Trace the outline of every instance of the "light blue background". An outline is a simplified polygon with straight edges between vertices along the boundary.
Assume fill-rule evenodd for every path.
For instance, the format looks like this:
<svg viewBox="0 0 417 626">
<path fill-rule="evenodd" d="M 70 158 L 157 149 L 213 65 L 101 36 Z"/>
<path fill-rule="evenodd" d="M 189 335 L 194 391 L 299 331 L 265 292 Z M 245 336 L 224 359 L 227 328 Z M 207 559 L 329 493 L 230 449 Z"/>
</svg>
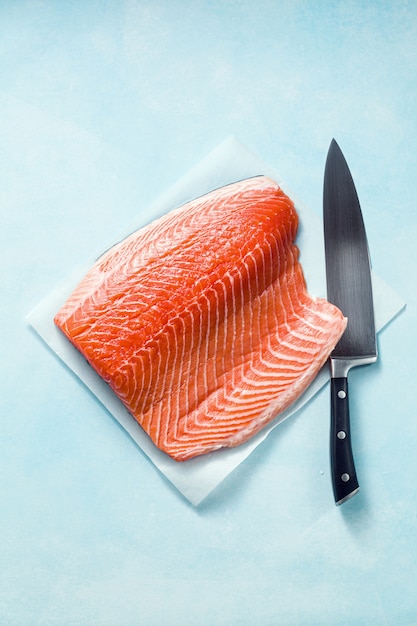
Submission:
<svg viewBox="0 0 417 626">
<path fill-rule="evenodd" d="M 416 289 L 417 4 L 411 1 L 262 1 L 134 0 L 96 1 L 0 0 L 0 137 L 1 277 L 0 624 L 22 626 L 301 625 L 417 625 L 416 577 L 417 573 L 417 423 L 415 405 Z M 276 169 L 303 202 L 320 213 L 324 162 L 330 139 L 336 137 L 350 164 L 364 211 L 374 268 L 407 301 L 408 307 L 379 337 L 379 364 L 351 372 L 351 412 L 361 493 L 341 508 L 334 507 L 328 471 L 328 389 L 323 390 L 301 414 L 282 425 L 196 510 L 163 479 L 114 420 L 26 326 L 25 315 L 95 249 L 102 249 L 129 222 L 143 213 L 150 202 L 229 135 L 234 135 Z"/>
</svg>

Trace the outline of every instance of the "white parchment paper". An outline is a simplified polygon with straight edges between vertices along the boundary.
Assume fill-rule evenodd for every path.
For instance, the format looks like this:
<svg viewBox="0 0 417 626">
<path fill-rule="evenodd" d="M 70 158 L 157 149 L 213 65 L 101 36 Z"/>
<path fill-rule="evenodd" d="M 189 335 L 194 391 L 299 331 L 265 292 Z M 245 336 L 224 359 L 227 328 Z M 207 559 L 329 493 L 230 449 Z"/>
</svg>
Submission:
<svg viewBox="0 0 417 626">
<path fill-rule="evenodd" d="M 236 448 L 221 450 L 180 463 L 175 461 L 159 450 L 128 412 L 111 390 L 93 370 L 53 323 L 54 316 L 83 276 L 102 251 L 94 250 L 93 256 L 70 278 L 45 298 L 28 316 L 29 323 L 57 355 L 84 383 L 126 430 L 154 464 L 192 504 L 197 505 L 265 439 L 272 429 L 306 404 L 328 380 L 328 369 L 324 368 L 310 387 L 296 403 L 250 441 Z M 272 177 L 294 201 L 300 220 L 300 225 L 297 241 L 300 251 L 300 257 L 309 291 L 312 295 L 325 296 L 325 270 L 322 225 L 318 216 L 302 204 L 271 167 L 261 161 L 233 137 L 219 146 L 149 207 L 146 213 L 146 223 L 191 199 L 223 185 L 255 175 L 263 174 Z M 381 330 L 405 305 L 396 292 L 374 273 L 373 280 L 377 331 Z M 129 224 L 121 234 L 122 238 L 145 224 L 143 220 Z"/>
</svg>

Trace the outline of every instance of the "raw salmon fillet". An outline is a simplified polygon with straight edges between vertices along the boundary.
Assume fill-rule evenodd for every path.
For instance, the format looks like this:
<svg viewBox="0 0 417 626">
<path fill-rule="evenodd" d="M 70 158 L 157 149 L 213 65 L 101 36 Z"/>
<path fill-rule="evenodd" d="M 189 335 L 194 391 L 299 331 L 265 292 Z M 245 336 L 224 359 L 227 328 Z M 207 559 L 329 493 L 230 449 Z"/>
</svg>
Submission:
<svg viewBox="0 0 417 626">
<path fill-rule="evenodd" d="M 298 219 L 293 203 L 273 180 L 259 176 L 222 187 L 184 205 L 136 232 L 112 248 L 97 261 L 55 317 L 55 322 L 101 377 L 106 381 L 157 446 L 179 462 L 224 447 L 233 447 L 249 439 L 298 398 L 316 376 L 345 329 L 346 321 L 341 312 L 326 300 L 308 295 L 295 243 Z"/>
</svg>

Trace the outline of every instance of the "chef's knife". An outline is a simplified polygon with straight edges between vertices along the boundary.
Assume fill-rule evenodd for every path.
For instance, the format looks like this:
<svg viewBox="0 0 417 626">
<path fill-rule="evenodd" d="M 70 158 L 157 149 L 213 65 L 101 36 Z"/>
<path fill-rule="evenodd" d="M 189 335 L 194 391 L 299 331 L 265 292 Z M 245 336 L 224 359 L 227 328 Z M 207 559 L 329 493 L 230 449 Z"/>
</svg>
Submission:
<svg viewBox="0 0 417 626">
<path fill-rule="evenodd" d="M 359 486 L 353 458 L 350 427 L 349 408 L 348 373 L 352 367 L 372 363 L 377 360 L 377 352 L 369 252 L 362 214 L 356 190 L 349 168 L 337 143 L 333 138 L 328 152 L 325 169 L 323 196 L 323 210 L 327 290 L 327 299 L 338 307 L 348 320 L 346 330 L 330 356 L 331 384 L 331 408 L 330 453 L 333 488 L 336 504 L 340 505 L 359 491 Z"/>
</svg>

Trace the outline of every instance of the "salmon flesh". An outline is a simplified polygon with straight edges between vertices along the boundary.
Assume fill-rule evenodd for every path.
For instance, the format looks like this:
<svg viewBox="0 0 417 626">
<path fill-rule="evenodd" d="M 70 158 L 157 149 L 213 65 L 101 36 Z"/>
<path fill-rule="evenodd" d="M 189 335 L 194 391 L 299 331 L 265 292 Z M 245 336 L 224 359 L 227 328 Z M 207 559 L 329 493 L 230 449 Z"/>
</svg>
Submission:
<svg viewBox="0 0 417 626">
<path fill-rule="evenodd" d="M 342 313 L 326 300 L 308 295 L 295 241 L 299 219 L 293 203 L 274 181 L 264 176 L 258 176 L 219 188 L 172 211 L 131 235 L 104 254 L 93 266 L 55 317 L 55 323 L 120 399 L 157 447 L 179 462 L 225 447 L 233 447 L 245 442 L 286 409 L 305 391 L 323 365 L 345 329 L 346 321 Z"/>
</svg>

